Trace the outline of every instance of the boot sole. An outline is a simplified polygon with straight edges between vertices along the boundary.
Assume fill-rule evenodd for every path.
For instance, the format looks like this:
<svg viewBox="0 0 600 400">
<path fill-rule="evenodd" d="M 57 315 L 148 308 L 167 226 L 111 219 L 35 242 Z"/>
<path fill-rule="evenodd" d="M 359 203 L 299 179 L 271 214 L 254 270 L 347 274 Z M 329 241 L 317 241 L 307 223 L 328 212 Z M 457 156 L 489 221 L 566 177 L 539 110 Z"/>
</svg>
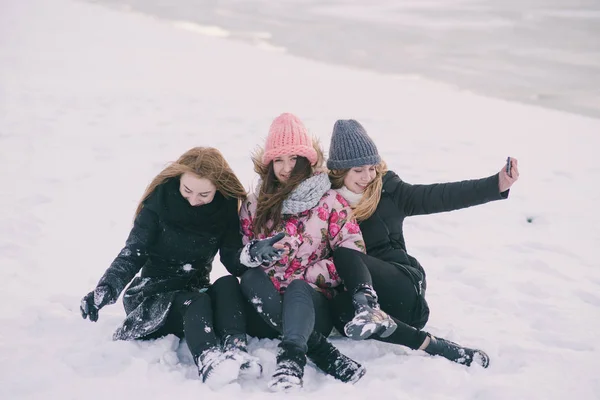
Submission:
<svg viewBox="0 0 600 400">
<path fill-rule="evenodd" d="M 287 381 L 281 378 L 274 378 L 268 383 L 268 387 L 271 392 L 291 392 L 298 391 L 303 387 L 302 382 L 299 378 L 297 382 Z"/>
<path fill-rule="evenodd" d="M 353 384 L 355 384 L 365 375 L 367 371 L 365 367 L 363 365 L 361 369 L 360 367 L 360 372 L 353 377 L 349 382 Z"/>
<path fill-rule="evenodd" d="M 479 365 L 484 368 L 488 368 L 490 361 L 488 354 L 480 350 L 476 350 L 473 359 L 472 363 L 478 364 Z"/>
</svg>

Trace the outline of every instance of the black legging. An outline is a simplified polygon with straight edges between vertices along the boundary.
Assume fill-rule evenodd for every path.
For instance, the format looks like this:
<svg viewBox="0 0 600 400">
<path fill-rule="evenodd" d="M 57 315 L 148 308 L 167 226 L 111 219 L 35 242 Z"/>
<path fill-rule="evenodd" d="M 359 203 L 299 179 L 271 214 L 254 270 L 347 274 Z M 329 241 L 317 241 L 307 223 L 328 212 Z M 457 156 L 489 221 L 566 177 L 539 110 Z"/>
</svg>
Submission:
<svg viewBox="0 0 600 400">
<path fill-rule="evenodd" d="M 259 268 L 253 268 L 244 273 L 241 278 L 241 290 L 251 306 L 247 313 L 248 323 L 248 334 L 261 338 L 275 338 L 282 334 L 282 341 L 294 344 L 306 352 L 309 339 L 314 331 L 325 336 L 329 335 L 333 328 L 333 323 L 330 312 L 328 301 L 324 295 L 313 288 L 305 281 L 298 279 L 291 282 L 282 295 L 278 292 L 268 276 Z"/>
<path fill-rule="evenodd" d="M 413 316 L 420 300 L 413 283 L 407 274 L 393 264 L 378 259 L 357 251 L 345 248 L 339 248 L 334 251 L 334 265 L 347 290 L 336 295 L 332 303 L 336 329 L 342 334 L 344 334 L 343 326 L 354 317 L 355 311 L 352 302 L 352 295 L 355 289 L 361 285 L 368 284 L 374 288 L 378 296 L 378 301 L 382 310 L 392 317 L 398 326 L 394 333 L 385 339 L 374 335 L 372 338 L 380 341 L 408 346 L 413 349 L 420 348 L 428 333 L 419 330 L 408 324 L 413 323 Z"/>
<path fill-rule="evenodd" d="M 206 293 L 187 291 L 180 291 L 176 295 L 164 325 L 157 331 L 145 337 L 144 339 L 154 339 L 170 334 L 174 334 L 180 338 L 185 337 L 188 347 L 196 360 L 204 350 L 219 345 L 219 339 L 228 335 L 246 334 L 245 301 L 240 290 L 239 282 L 236 277 L 230 275 L 219 278 L 211 285 Z"/>
</svg>

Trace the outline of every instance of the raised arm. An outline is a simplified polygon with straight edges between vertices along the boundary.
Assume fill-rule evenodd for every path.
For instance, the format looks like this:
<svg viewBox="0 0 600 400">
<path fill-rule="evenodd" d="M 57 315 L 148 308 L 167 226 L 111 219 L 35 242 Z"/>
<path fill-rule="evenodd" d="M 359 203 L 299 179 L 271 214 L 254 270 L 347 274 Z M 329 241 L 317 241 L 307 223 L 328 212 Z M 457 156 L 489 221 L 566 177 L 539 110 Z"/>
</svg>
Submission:
<svg viewBox="0 0 600 400">
<path fill-rule="evenodd" d="M 396 204 L 407 216 L 427 214 L 456 210 L 486 203 L 492 201 L 508 198 L 509 190 L 500 193 L 499 186 L 499 173 L 486 178 L 446 183 L 440 183 L 424 185 L 414 185 L 404 182 L 393 171 L 388 171 L 384 177 L 383 191 L 390 194 Z"/>
</svg>

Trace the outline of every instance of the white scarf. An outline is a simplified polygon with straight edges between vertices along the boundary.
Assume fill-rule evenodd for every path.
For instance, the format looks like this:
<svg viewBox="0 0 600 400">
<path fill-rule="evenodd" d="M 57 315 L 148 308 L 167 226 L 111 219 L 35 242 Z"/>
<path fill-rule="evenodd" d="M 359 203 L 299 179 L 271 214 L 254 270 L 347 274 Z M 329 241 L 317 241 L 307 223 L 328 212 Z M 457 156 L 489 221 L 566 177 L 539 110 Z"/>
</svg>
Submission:
<svg viewBox="0 0 600 400">
<path fill-rule="evenodd" d="M 335 189 L 340 195 L 346 199 L 352 208 L 356 207 L 361 200 L 363 196 L 364 193 L 355 193 L 349 190 L 346 186 L 341 186 L 343 187 L 339 189 Z"/>
</svg>

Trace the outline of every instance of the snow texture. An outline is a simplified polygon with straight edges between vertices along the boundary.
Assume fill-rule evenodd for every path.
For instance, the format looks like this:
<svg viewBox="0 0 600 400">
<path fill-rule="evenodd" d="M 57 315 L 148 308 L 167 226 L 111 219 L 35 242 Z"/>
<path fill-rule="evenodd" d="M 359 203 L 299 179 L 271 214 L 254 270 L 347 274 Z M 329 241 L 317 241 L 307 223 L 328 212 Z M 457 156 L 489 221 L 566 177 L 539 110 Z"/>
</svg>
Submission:
<svg viewBox="0 0 600 400">
<path fill-rule="evenodd" d="M 362 122 L 376 142 L 383 158 L 407 182 L 424 183 L 482 177 L 499 171 L 508 155 L 518 159 L 521 175 L 508 200 L 445 214 L 410 218 L 404 226 L 408 249 L 423 263 L 428 275 L 428 298 L 432 313 L 427 328 L 432 334 L 485 350 L 491 357 L 490 369 L 464 367 L 421 352 L 373 341 L 355 342 L 338 337 L 331 338 L 341 351 L 365 365 L 368 373 L 355 385 L 342 384 L 307 365 L 300 398 L 322 399 L 341 398 L 426 399 L 600 399 L 600 341 L 600 266 L 596 249 L 600 241 L 599 120 L 483 97 L 420 80 L 412 80 L 319 63 L 217 37 L 208 37 L 158 19 L 68 0 L 4 0 L 0 12 L 0 171 L 3 181 L 0 198 L 0 398 L 5 399 L 232 399 L 263 399 L 274 367 L 278 340 L 250 340 L 249 351 L 263 362 L 264 377 L 229 385 L 214 393 L 202 383 L 188 350 L 173 335 L 150 342 L 113 342 L 112 333 L 125 316 L 121 301 L 100 310 L 97 324 L 81 319 L 79 304 L 121 249 L 131 227 L 134 210 L 147 184 L 162 168 L 192 146 L 208 145 L 220 148 L 247 188 L 256 185 L 249 152 L 265 139 L 271 120 L 284 111 L 297 114 L 326 147 L 336 118 L 355 118 Z M 212 280 L 227 272 L 215 261 Z"/>
</svg>

